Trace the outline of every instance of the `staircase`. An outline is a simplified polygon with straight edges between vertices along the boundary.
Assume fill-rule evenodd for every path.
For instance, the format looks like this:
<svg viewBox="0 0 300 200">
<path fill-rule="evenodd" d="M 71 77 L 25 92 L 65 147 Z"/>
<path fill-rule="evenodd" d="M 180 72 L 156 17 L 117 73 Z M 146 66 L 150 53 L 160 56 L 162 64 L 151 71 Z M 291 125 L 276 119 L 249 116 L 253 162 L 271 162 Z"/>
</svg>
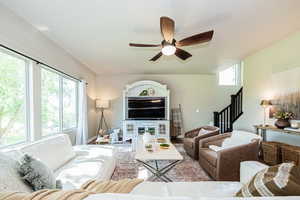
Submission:
<svg viewBox="0 0 300 200">
<path fill-rule="evenodd" d="M 235 95 L 231 95 L 231 104 L 224 108 L 222 111 L 218 112 L 214 112 L 214 126 L 219 127 L 221 133 L 230 132 L 233 130 L 233 124 L 243 113 L 242 109 L 243 95 L 243 86 Z"/>
</svg>

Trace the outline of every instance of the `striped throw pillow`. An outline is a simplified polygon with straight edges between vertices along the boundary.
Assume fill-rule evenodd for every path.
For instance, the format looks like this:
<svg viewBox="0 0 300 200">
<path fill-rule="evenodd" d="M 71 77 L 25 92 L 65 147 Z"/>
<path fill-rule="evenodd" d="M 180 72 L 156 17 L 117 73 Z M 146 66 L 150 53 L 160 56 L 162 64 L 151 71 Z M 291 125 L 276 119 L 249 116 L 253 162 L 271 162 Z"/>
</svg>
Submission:
<svg viewBox="0 0 300 200">
<path fill-rule="evenodd" d="M 282 163 L 282 164 L 274 166 L 264 169 L 256 174 L 246 185 L 244 185 L 236 195 L 238 197 L 253 197 L 262 196 L 266 197 L 275 196 L 300 196 L 300 167 L 296 166 L 292 163 Z"/>
</svg>

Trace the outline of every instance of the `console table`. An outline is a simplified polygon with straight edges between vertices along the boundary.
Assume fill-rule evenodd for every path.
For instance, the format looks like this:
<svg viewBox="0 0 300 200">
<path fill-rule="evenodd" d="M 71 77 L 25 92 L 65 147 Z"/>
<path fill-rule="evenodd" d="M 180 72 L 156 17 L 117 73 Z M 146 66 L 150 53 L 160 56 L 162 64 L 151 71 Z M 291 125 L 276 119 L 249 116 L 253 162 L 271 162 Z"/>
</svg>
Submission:
<svg viewBox="0 0 300 200">
<path fill-rule="evenodd" d="M 267 126 L 259 125 L 255 125 L 256 133 L 257 135 L 261 135 L 263 139 L 263 141 L 266 141 L 266 138 L 267 130 L 272 131 L 288 134 L 291 134 L 300 136 L 300 132 L 299 131 L 295 131 L 291 130 L 280 129 L 274 126 L 269 125 Z"/>
</svg>

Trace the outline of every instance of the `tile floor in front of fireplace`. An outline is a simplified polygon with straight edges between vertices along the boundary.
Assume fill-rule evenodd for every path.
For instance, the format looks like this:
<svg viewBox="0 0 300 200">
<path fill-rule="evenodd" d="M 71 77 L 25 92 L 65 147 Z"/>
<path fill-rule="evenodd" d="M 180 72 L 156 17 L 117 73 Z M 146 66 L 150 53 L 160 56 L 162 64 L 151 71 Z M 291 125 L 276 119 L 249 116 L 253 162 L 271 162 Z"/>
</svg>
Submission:
<svg viewBox="0 0 300 200">
<path fill-rule="evenodd" d="M 117 145 L 116 148 L 118 149 L 117 154 L 117 165 L 112 177 L 112 180 L 118 180 L 126 178 L 140 178 L 144 179 L 148 181 L 159 181 L 158 179 L 154 180 L 148 178 L 151 177 L 151 173 L 146 169 L 139 163 L 134 160 L 134 152 L 132 152 L 130 145 Z M 198 162 L 194 160 L 186 154 L 183 148 L 183 144 L 175 144 L 176 148 L 183 155 L 184 159 L 181 163 L 177 165 L 170 171 L 166 175 L 174 181 L 180 182 L 181 181 L 185 182 L 200 181 L 208 181 L 212 180 L 207 174 L 201 167 Z M 158 166 L 165 166 L 167 161 L 160 161 Z"/>
</svg>

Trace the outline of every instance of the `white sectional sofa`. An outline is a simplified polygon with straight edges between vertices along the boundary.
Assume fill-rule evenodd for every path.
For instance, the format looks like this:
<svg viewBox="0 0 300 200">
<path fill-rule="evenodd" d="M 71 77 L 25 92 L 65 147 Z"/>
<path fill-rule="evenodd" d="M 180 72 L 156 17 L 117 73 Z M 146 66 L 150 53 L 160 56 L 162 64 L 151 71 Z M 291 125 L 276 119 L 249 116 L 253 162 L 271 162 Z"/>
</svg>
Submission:
<svg viewBox="0 0 300 200">
<path fill-rule="evenodd" d="M 57 178 L 62 180 L 64 189 L 70 189 L 79 188 L 81 184 L 90 179 L 109 180 L 114 170 L 116 164 L 115 155 L 115 150 L 112 146 L 85 145 L 72 147 L 71 143 L 67 135 L 57 135 L 52 137 L 48 137 L 39 141 L 19 147 L 16 149 L 6 151 L 6 154 L 10 155 L 17 159 L 24 153 L 28 153 L 44 162 L 54 171 Z M 285 197 L 270 197 L 248 198 L 242 198 L 234 197 L 235 193 L 255 175 L 259 171 L 267 167 L 266 165 L 255 161 L 246 161 L 241 163 L 240 176 L 240 182 L 224 181 L 181 182 L 161 183 L 163 182 L 143 182 L 135 187 L 130 194 L 99 194 L 91 195 L 83 200 L 173 200 L 300 200 L 300 196 L 293 197 L 289 196 Z"/>
<path fill-rule="evenodd" d="M 95 145 L 86 145 L 72 146 L 68 135 L 62 134 L 48 137 L 41 140 L 12 149 L 4 150 L 7 154 L 17 159 L 18 159 L 25 153 L 39 159 L 54 171 L 56 178 L 62 181 L 63 189 L 71 189 L 80 188 L 80 186 L 88 180 L 92 179 L 105 180 L 110 180 L 116 165 L 115 150 L 113 146 Z"/>
<path fill-rule="evenodd" d="M 268 167 L 261 163 L 254 161 L 246 161 L 241 163 L 240 170 L 240 182 L 224 181 L 213 181 L 191 182 L 173 182 L 169 183 L 155 182 L 143 182 L 135 187 L 135 189 L 129 194 L 98 194 L 89 196 L 85 200 L 153 200 L 300 200 L 300 196 L 272 197 L 264 197 L 246 198 L 234 197 L 237 191 L 245 184 L 259 171 Z"/>
</svg>

